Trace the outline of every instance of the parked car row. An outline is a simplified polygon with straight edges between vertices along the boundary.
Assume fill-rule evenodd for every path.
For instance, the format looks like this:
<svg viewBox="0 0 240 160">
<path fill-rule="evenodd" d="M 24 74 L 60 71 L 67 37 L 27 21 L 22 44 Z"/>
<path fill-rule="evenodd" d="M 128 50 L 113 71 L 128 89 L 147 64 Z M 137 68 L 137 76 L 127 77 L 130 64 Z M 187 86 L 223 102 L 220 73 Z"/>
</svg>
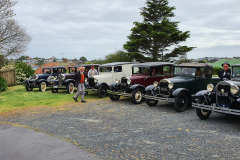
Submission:
<svg viewBox="0 0 240 160">
<path fill-rule="evenodd" d="M 199 118 L 204 119 L 208 118 L 212 111 L 230 114 L 240 115 L 240 94 L 239 90 L 240 84 L 240 65 L 232 65 L 232 79 L 222 81 L 217 77 L 212 77 L 213 66 L 203 63 L 188 63 L 177 65 L 172 64 L 174 63 L 160 62 L 137 63 L 129 62 L 116 62 L 102 65 L 97 64 L 83 65 L 86 69 L 86 72 L 93 65 L 98 70 L 99 74 L 92 77 L 85 76 L 86 95 L 90 92 L 97 92 L 100 98 L 108 95 L 112 101 L 117 101 L 121 96 L 126 97 L 131 97 L 132 102 L 135 104 L 140 104 L 145 99 L 147 105 L 151 107 L 156 105 L 160 101 L 172 102 L 174 109 L 178 112 L 182 112 L 191 106 L 196 108 L 196 112 Z M 57 93 L 59 89 L 66 89 L 69 94 L 73 94 L 76 87 L 74 77 L 80 66 L 69 66 L 67 70 L 63 67 L 55 67 L 43 68 L 43 74 L 31 77 L 25 81 L 25 86 L 27 91 L 31 91 L 35 88 L 39 88 L 40 91 L 45 91 L 47 87 L 51 87 L 53 93 Z"/>
</svg>

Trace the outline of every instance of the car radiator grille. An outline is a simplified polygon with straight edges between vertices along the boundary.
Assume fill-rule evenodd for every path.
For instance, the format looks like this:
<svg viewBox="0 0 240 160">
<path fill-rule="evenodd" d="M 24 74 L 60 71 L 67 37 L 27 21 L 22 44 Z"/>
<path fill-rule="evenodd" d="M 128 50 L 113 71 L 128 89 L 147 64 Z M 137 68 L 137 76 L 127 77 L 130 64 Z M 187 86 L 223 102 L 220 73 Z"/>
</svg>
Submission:
<svg viewBox="0 0 240 160">
<path fill-rule="evenodd" d="M 127 89 L 127 85 L 128 87 L 127 83 L 127 79 L 126 78 L 122 78 L 121 81 L 121 88 L 120 88 L 122 92 L 126 91 Z"/>
<path fill-rule="evenodd" d="M 230 85 L 218 85 L 217 90 L 217 102 L 219 105 L 226 106 L 230 106 L 231 104 L 231 99 L 229 98 L 230 92 Z"/>
<path fill-rule="evenodd" d="M 94 79 L 95 78 L 91 77 L 88 79 L 89 85 L 90 87 L 94 87 L 95 86 Z"/>
<path fill-rule="evenodd" d="M 169 91 L 168 84 L 167 82 L 160 82 L 160 94 L 165 95 L 169 95 Z"/>
</svg>

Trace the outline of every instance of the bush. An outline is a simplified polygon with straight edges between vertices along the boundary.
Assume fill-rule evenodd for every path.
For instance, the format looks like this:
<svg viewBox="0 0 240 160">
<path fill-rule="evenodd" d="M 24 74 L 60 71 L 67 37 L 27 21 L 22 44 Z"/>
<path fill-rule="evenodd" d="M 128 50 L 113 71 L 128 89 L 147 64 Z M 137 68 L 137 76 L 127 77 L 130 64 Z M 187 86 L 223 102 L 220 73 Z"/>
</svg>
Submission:
<svg viewBox="0 0 240 160">
<path fill-rule="evenodd" d="M 213 67 L 213 71 L 212 75 L 218 75 L 218 72 L 223 69 L 221 68 L 223 67 Z"/>
<path fill-rule="evenodd" d="M 2 92 L 6 90 L 7 90 L 7 84 L 6 80 L 2 77 L 0 75 L 0 92 Z"/>
<path fill-rule="evenodd" d="M 23 62 L 20 62 L 16 64 L 16 69 L 22 70 L 20 71 L 25 74 L 27 78 L 28 77 L 33 76 L 35 72 L 35 70 L 29 65 Z"/>
<path fill-rule="evenodd" d="M 35 72 L 35 70 L 33 70 L 31 66 L 25 63 L 21 62 L 20 62 L 16 64 L 16 74 L 17 84 L 19 85 L 23 84 L 25 80 L 31 76 L 33 76 Z"/>
<path fill-rule="evenodd" d="M 23 82 L 28 78 L 24 72 L 23 73 L 21 69 L 16 69 L 16 75 L 17 85 L 21 85 L 25 83 Z"/>
</svg>

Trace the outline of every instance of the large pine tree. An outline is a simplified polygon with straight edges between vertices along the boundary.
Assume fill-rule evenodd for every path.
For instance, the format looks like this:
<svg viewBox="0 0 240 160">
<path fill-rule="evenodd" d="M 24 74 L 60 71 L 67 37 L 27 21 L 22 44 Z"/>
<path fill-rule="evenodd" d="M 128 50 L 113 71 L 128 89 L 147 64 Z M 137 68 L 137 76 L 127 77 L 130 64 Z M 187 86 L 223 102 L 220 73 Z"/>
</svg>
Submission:
<svg viewBox="0 0 240 160">
<path fill-rule="evenodd" d="M 128 37 L 129 40 L 124 44 L 124 48 L 128 51 L 131 57 L 137 61 L 169 61 L 171 57 L 178 57 L 185 54 L 190 51 L 195 47 L 182 46 L 178 43 L 186 41 L 186 39 L 190 37 L 189 31 L 183 32 L 178 29 L 178 22 L 173 22 L 169 19 L 175 16 L 173 11 L 176 7 L 168 7 L 168 0 L 147 0 L 146 7 L 142 8 L 140 13 L 144 18 L 143 22 L 134 22 L 135 27 L 132 28 L 131 31 L 132 32 Z"/>
</svg>

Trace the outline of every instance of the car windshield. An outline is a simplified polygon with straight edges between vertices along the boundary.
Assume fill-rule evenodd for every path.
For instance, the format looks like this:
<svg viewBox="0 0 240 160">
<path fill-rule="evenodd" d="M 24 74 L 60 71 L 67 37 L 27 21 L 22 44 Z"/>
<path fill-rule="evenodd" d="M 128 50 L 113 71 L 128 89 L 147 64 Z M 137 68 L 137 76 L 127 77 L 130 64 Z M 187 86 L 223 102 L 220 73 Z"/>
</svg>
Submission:
<svg viewBox="0 0 240 160">
<path fill-rule="evenodd" d="M 52 69 L 47 68 L 43 69 L 43 74 L 51 74 L 51 70 Z"/>
<path fill-rule="evenodd" d="M 75 69 L 77 68 L 74 67 L 69 67 L 68 69 L 69 73 L 75 73 Z"/>
<path fill-rule="evenodd" d="M 196 68 L 184 67 L 175 67 L 175 70 L 174 75 L 187 76 L 195 76 L 196 70 Z"/>
<path fill-rule="evenodd" d="M 149 68 L 145 67 L 134 67 L 133 66 L 132 71 L 133 76 L 135 73 L 135 75 L 138 74 L 149 75 Z"/>
<path fill-rule="evenodd" d="M 232 67 L 232 77 L 240 77 L 240 66 L 236 66 L 238 67 Z"/>
<path fill-rule="evenodd" d="M 112 71 L 112 67 L 100 67 L 99 70 L 99 72 L 111 72 Z"/>
</svg>

